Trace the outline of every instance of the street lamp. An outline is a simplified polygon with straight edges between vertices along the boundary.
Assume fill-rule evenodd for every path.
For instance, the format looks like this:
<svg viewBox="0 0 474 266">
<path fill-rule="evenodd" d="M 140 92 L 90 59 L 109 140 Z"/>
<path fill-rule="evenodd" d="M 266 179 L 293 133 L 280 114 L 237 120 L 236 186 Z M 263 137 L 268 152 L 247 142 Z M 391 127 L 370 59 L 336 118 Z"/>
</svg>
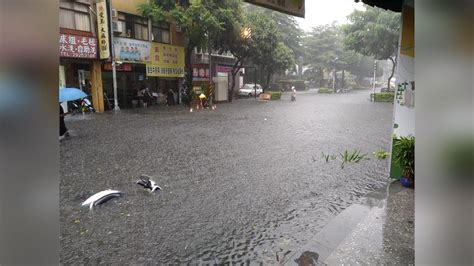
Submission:
<svg viewBox="0 0 474 266">
<path fill-rule="evenodd" d="M 252 31 L 250 27 L 243 27 L 241 30 L 241 37 L 244 41 L 248 41 L 252 36 Z M 248 68 L 254 68 L 255 72 L 254 96 L 256 99 L 257 95 L 257 80 L 256 82 L 257 76 L 257 68 L 255 67 L 245 67 Z"/>
<path fill-rule="evenodd" d="M 241 35 L 242 39 L 247 40 L 251 38 L 252 33 L 251 28 L 247 27 L 245 27 L 241 29 Z"/>
</svg>

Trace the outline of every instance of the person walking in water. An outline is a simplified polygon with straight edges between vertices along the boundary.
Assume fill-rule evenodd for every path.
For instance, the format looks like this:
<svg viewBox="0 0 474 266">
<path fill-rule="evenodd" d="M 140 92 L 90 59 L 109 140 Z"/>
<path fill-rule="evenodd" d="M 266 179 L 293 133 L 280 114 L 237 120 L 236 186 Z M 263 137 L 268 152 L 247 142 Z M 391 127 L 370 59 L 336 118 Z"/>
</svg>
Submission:
<svg viewBox="0 0 474 266">
<path fill-rule="evenodd" d="M 292 86 L 291 91 L 291 101 L 295 101 L 296 99 L 296 90 L 294 86 Z"/>
<path fill-rule="evenodd" d="M 64 118 L 66 114 L 63 109 L 63 108 L 60 103 L 59 106 L 60 118 L 59 133 L 60 137 L 59 138 L 60 140 L 69 135 L 68 130 L 66 127 L 65 123 Z"/>
</svg>

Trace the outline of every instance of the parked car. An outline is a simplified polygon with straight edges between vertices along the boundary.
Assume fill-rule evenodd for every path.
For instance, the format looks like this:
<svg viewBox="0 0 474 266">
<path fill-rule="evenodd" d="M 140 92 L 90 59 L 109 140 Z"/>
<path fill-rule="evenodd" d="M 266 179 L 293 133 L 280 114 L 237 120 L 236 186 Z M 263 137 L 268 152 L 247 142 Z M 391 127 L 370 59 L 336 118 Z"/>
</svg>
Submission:
<svg viewBox="0 0 474 266">
<path fill-rule="evenodd" d="M 255 92 L 257 96 L 263 93 L 263 89 L 261 85 L 257 84 L 256 85 L 256 91 L 255 88 L 255 84 L 246 84 L 240 89 L 239 90 L 239 96 L 244 96 L 251 97 L 255 96 Z"/>
</svg>

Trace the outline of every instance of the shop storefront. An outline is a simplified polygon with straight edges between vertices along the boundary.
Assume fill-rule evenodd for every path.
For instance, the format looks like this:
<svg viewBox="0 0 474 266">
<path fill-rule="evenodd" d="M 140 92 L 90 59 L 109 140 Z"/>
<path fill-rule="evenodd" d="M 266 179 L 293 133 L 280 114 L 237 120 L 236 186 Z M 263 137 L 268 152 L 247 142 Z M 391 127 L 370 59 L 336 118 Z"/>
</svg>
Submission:
<svg viewBox="0 0 474 266">
<path fill-rule="evenodd" d="M 150 105 L 164 103 L 159 98 L 171 91 L 175 94 L 173 103 L 179 102 L 179 88 L 182 82 L 182 77 L 184 77 L 184 49 L 181 47 L 155 43 L 133 39 L 116 37 L 114 40 L 114 47 L 117 75 L 117 95 L 120 108 L 130 108 L 138 106 L 136 102 L 140 101 L 139 92 L 147 87 L 153 96 L 153 101 Z M 105 63 L 102 68 L 103 72 L 104 90 L 109 99 L 113 98 L 113 88 L 112 69 L 110 63 Z"/>
<path fill-rule="evenodd" d="M 209 85 L 210 79 L 210 75 L 209 64 L 194 64 L 193 67 L 193 89 L 196 93 L 200 93 L 201 91 L 201 87 L 204 86 Z"/>
<path fill-rule="evenodd" d="M 102 109 L 100 103 L 102 99 L 101 95 L 98 95 L 98 91 L 101 91 L 102 85 L 100 74 L 100 63 L 97 58 L 97 39 L 89 32 L 85 32 L 69 30 L 65 33 L 61 32 L 59 38 L 60 65 L 59 68 L 59 87 L 73 87 L 81 89 L 87 94 L 91 96 L 95 109 L 99 111 L 103 111 L 103 101 L 102 104 Z"/>
<path fill-rule="evenodd" d="M 146 65 L 146 73 L 148 80 L 149 89 L 153 91 L 157 95 L 167 95 L 168 104 L 179 104 L 181 101 L 181 91 L 184 74 L 184 48 L 182 47 L 157 43 L 151 43 L 151 58 L 150 63 Z"/>
</svg>

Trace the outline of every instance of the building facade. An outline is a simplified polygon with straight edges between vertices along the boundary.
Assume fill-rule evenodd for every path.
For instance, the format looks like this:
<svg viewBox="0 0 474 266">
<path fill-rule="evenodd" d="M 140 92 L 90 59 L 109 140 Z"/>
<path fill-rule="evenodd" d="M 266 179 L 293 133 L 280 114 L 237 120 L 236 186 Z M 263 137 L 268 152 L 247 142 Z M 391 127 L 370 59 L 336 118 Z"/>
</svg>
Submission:
<svg viewBox="0 0 474 266">
<path fill-rule="evenodd" d="M 87 0 L 81 1 L 60 1 L 59 24 L 59 55 L 60 59 L 59 76 L 59 87 L 73 87 L 80 88 L 88 94 L 92 96 L 93 103 L 96 110 L 100 111 L 104 111 L 103 97 L 97 93 L 102 91 L 101 66 L 101 62 L 98 58 L 98 46 L 95 23 L 91 14 L 91 3 Z M 63 105 L 66 109 L 68 105 Z"/>
<path fill-rule="evenodd" d="M 193 72 L 193 86 L 195 91 L 199 91 L 203 85 L 213 84 L 215 88 L 215 92 L 213 100 L 216 102 L 221 102 L 228 101 L 229 95 L 228 95 L 232 80 L 231 70 L 235 62 L 235 59 L 230 52 L 220 54 L 216 51 L 212 51 L 210 56 L 208 49 L 195 48 L 192 56 Z M 243 77 L 244 69 L 241 69 L 235 78 L 235 91 L 236 91 L 243 86 Z"/>
<path fill-rule="evenodd" d="M 141 100 L 138 96 L 139 91 L 148 88 L 153 97 L 153 103 L 163 102 L 159 97 L 170 93 L 174 94 L 175 103 L 179 101 L 179 89 L 182 85 L 184 74 L 184 38 L 178 27 L 172 23 L 154 23 L 148 18 L 141 16 L 138 10 L 139 5 L 147 2 L 147 0 L 90 0 L 72 1 L 60 0 L 60 86 L 73 87 L 79 88 L 91 96 L 94 107 L 99 112 L 113 108 L 114 100 L 114 81 L 112 71 L 112 60 L 115 61 L 116 69 L 117 99 L 120 108 L 128 108 L 137 106 Z"/>
</svg>

